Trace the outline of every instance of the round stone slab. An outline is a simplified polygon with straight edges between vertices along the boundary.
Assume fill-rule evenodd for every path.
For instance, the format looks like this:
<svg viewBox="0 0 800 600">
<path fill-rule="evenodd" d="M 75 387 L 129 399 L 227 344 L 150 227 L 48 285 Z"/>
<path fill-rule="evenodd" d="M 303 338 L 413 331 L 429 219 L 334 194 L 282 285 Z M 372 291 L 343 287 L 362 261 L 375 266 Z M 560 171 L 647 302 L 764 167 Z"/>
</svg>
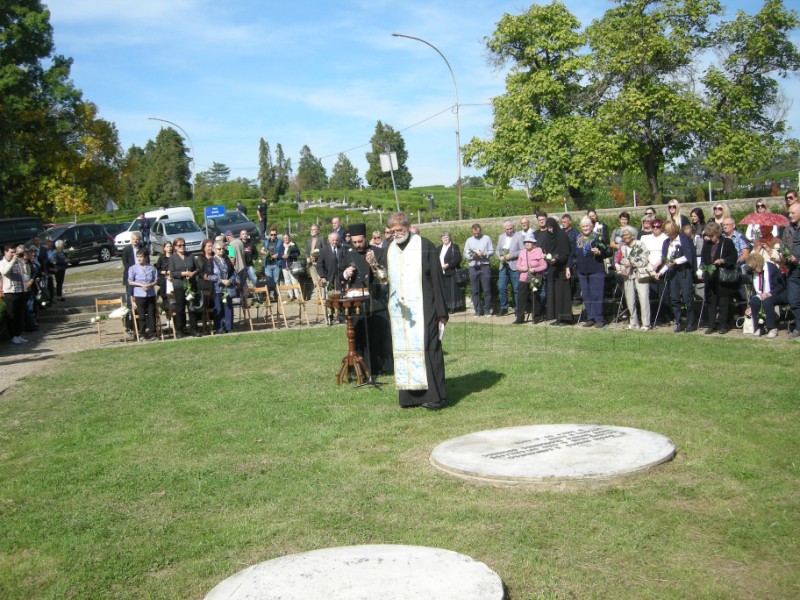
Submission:
<svg viewBox="0 0 800 600">
<path fill-rule="evenodd" d="M 223 581 L 210 591 L 205 600 L 308 600 L 313 599 L 336 600 L 481 600 L 500 600 L 504 597 L 502 580 L 484 564 L 462 554 L 437 548 L 401 545 L 362 545 L 347 547 L 329 548 L 281 557 L 249 567 Z"/>
<path fill-rule="evenodd" d="M 553 424 L 547 425 L 522 426 L 482 431 L 446 441 L 434 448 L 429 461 L 436 467 L 455 476 L 487 483 L 513 485 L 528 485 L 547 488 L 559 488 L 610 483 L 632 474 L 647 470 L 674 457 L 677 450 L 669 438 L 649 431 L 625 427 L 576 424 Z"/>
</svg>

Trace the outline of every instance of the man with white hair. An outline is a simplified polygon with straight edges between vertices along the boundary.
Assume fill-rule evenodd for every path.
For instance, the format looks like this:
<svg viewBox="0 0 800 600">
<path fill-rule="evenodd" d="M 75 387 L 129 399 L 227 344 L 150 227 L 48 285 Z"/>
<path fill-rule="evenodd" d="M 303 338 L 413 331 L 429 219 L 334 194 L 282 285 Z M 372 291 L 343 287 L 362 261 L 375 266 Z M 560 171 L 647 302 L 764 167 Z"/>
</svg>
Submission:
<svg viewBox="0 0 800 600">
<path fill-rule="evenodd" d="M 444 362 L 441 339 L 448 316 L 440 261 L 434 245 L 427 239 L 410 232 L 408 219 L 403 212 L 391 214 L 387 222 L 393 233 L 394 241 L 386 253 L 387 269 L 389 281 L 389 314 L 391 323 L 396 387 L 399 392 L 399 404 L 405 408 L 420 406 L 430 410 L 438 410 L 445 406 L 447 399 L 445 384 Z"/>
</svg>

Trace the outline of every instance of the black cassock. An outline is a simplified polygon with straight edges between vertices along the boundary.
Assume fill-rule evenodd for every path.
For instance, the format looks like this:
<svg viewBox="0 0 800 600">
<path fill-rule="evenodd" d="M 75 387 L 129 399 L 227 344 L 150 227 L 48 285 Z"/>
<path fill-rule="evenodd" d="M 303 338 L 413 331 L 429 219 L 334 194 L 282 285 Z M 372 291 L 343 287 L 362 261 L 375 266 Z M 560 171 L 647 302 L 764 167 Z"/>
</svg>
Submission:
<svg viewBox="0 0 800 600">
<path fill-rule="evenodd" d="M 447 395 L 445 384 L 445 372 L 442 346 L 439 337 L 439 319 L 448 317 L 447 307 L 440 261 L 435 246 L 425 238 L 421 238 L 422 287 L 423 316 L 425 323 L 424 343 L 425 351 L 425 361 L 428 390 L 399 390 L 399 404 L 404 407 L 418 406 L 424 403 L 439 407 L 446 405 Z M 402 251 L 414 235 L 410 235 L 404 244 L 397 245 Z"/>
<path fill-rule="evenodd" d="M 386 285 L 380 284 L 374 276 L 364 256 L 353 248 L 346 248 L 341 264 L 342 272 L 350 265 L 356 267 L 356 273 L 348 283 L 347 288 L 369 288 L 370 301 L 362 305 L 362 313 L 354 318 L 355 338 L 356 351 L 367 360 L 370 371 L 373 376 L 393 373 L 393 363 L 391 333 L 387 305 L 388 293 Z M 369 247 L 373 250 L 378 263 L 385 267 L 384 252 L 379 248 Z M 369 353 L 367 353 L 367 332 L 369 336 Z"/>
</svg>

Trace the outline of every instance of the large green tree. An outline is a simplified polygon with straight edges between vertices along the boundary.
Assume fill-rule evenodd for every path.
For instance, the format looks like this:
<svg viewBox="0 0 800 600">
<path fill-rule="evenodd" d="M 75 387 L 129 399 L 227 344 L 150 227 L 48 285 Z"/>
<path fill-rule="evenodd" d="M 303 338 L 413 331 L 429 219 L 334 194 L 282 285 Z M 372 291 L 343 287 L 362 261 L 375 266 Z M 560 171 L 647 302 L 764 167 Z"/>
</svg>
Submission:
<svg viewBox="0 0 800 600">
<path fill-rule="evenodd" d="M 274 169 L 275 177 L 274 182 L 274 198 L 278 201 L 289 189 L 289 184 L 293 171 L 291 159 L 286 157 L 283 150 L 282 146 L 279 142 L 276 146 Z"/>
<path fill-rule="evenodd" d="M 117 132 L 112 124 L 97 117 L 97 107 L 83 98 L 70 79 L 71 59 L 55 54 L 48 12 L 39 0 L 12 0 L 0 4 L 0 214 L 7 215 L 26 212 L 52 218 L 59 213 L 82 213 L 103 205 L 107 198 L 116 194 L 116 172 L 120 155 Z"/>
<path fill-rule="evenodd" d="M 370 187 L 378 189 L 392 189 L 391 172 L 382 172 L 380 162 L 380 154 L 389 151 L 395 152 L 397 156 L 398 169 L 394 171 L 395 182 L 398 189 L 409 189 L 412 177 L 406 164 L 408 157 L 403 136 L 389 125 L 385 125 L 379 120 L 376 125 L 375 131 L 370 141 L 372 150 L 366 153 L 366 158 L 369 164 L 365 177 Z"/>
<path fill-rule="evenodd" d="M 786 9 L 779 0 L 767 0 L 758 12 L 750 16 L 739 10 L 732 22 L 723 22 L 714 34 L 715 50 L 719 58 L 719 64 L 710 66 L 702 79 L 707 91 L 705 98 L 710 124 L 702 133 L 701 138 L 706 164 L 723 182 L 725 191 L 732 192 L 735 178 L 755 173 L 769 164 L 784 142 L 785 120 L 781 110 L 781 101 L 778 82 L 774 77 L 786 77 L 800 68 L 800 53 L 788 36 L 799 26 L 797 13 Z"/>
<path fill-rule="evenodd" d="M 331 176 L 327 186 L 331 189 L 338 190 L 361 189 L 362 181 L 358 174 L 358 170 L 344 153 L 339 153 L 337 160 L 332 169 Z"/>
<path fill-rule="evenodd" d="M 259 167 L 258 178 L 260 194 L 264 197 L 274 201 L 275 198 L 276 175 L 269 143 L 264 140 L 264 138 L 260 138 L 259 142 L 258 161 Z"/>
<path fill-rule="evenodd" d="M 595 97 L 583 82 L 591 59 L 580 52 L 587 40 L 580 30 L 580 23 L 560 1 L 544 6 L 535 5 L 519 16 L 503 15 L 492 37 L 486 39 L 491 61 L 498 67 L 510 66 L 506 81 L 506 93 L 493 99 L 494 115 L 493 137 L 488 140 L 473 138 L 465 148 L 465 164 L 486 169 L 487 180 L 503 189 L 514 182 L 525 186 L 531 200 L 568 195 L 578 200 L 583 196 L 583 189 L 604 180 L 621 160 L 618 138 L 596 118 Z"/>
<path fill-rule="evenodd" d="M 752 173 L 768 161 L 786 126 L 780 116 L 777 77 L 798 71 L 798 54 L 788 35 L 798 26 L 795 12 L 786 10 L 780 0 L 767 0 L 760 12 L 751 18 L 740 12 L 732 22 L 717 20 L 723 9 L 717 0 L 616 0 L 614 6 L 582 32 L 580 24 L 559 1 L 545 6 L 533 5 L 524 15 L 504 15 L 487 45 L 492 63 L 510 67 L 506 81 L 506 93 L 494 100 L 494 129 L 490 140 L 473 139 L 465 148 L 465 163 L 486 169 L 487 180 L 503 187 L 519 182 L 529 188 L 532 196 L 552 197 L 567 194 L 578 201 L 583 189 L 634 171 L 643 172 L 652 201 L 660 197 L 659 177 L 678 162 L 701 156 L 705 164 L 720 174 L 737 175 Z"/>
<path fill-rule="evenodd" d="M 713 42 L 709 26 L 710 19 L 723 11 L 717 0 L 622 0 L 586 29 L 594 60 L 590 76 L 600 98 L 599 115 L 606 125 L 623 137 L 632 159 L 638 162 L 647 179 L 650 196 L 655 202 L 660 196 L 658 178 L 666 163 L 685 154 L 695 144 L 697 133 L 708 125 L 691 73 L 696 61 Z"/>
<path fill-rule="evenodd" d="M 161 129 L 156 138 L 155 143 L 147 145 L 145 149 L 146 158 L 145 162 L 146 174 L 141 193 L 145 204 L 152 205 L 174 205 L 183 204 L 191 201 L 190 172 L 190 161 L 183 137 L 170 127 Z"/>
<path fill-rule="evenodd" d="M 321 161 L 311 151 L 308 145 L 304 145 L 301 150 L 300 157 L 297 170 L 296 181 L 299 191 L 316 190 L 327 188 L 328 180 L 326 171 Z"/>
</svg>

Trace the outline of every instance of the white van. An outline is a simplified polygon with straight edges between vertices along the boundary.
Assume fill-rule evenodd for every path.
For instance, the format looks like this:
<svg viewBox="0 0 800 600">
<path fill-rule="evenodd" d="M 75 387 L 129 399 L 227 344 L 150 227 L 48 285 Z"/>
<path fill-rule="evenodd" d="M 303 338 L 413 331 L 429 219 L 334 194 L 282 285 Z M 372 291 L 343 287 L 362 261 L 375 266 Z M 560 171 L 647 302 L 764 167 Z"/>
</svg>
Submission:
<svg viewBox="0 0 800 600">
<path fill-rule="evenodd" d="M 154 210 L 145 212 L 145 216 L 150 222 L 152 234 L 156 222 L 164 219 L 175 220 L 186 220 L 195 221 L 191 208 L 181 206 Z M 120 252 L 130 245 L 131 241 L 131 233 L 139 230 L 139 218 L 137 218 L 131 224 L 128 230 L 121 233 L 116 236 L 114 241 L 117 251 Z"/>
</svg>

